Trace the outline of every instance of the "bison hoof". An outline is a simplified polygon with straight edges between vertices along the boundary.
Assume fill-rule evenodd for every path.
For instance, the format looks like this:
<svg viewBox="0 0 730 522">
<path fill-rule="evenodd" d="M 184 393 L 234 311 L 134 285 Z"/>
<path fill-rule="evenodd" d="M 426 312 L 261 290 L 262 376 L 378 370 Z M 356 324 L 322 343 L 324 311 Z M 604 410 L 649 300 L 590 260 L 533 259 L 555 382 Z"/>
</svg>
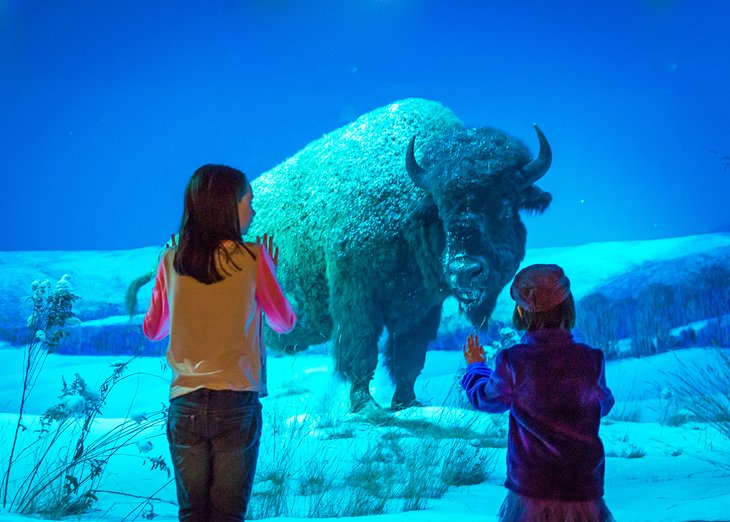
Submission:
<svg viewBox="0 0 730 522">
<path fill-rule="evenodd" d="M 415 399 L 412 399 L 408 401 L 403 401 L 399 400 L 394 397 L 391 404 L 391 411 L 399 411 L 404 410 L 408 408 L 415 407 L 423 407 L 423 404 L 419 401 Z"/>
<path fill-rule="evenodd" d="M 357 413 L 362 411 L 365 409 L 380 409 L 380 407 L 371 396 L 368 390 L 359 387 L 352 389 L 350 394 L 351 408 L 352 413 Z"/>
<path fill-rule="evenodd" d="M 298 353 L 307 349 L 309 347 L 306 345 L 302 345 L 296 344 L 294 345 L 288 344 L 284 347 L 283 352 L 288 355 L 294 355 Z"/>
</svg>

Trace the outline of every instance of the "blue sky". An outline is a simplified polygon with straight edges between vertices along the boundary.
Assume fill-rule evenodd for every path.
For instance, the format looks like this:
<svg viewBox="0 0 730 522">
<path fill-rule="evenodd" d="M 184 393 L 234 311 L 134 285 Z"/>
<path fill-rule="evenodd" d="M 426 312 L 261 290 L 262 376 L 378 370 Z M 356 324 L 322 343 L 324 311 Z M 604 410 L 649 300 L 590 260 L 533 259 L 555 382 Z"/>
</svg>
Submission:
<svg viewBox="0 0 730 522">
<path fill-rule="evenodd" d="M 553 146 L 554 164 L 539 186 L 553 193 L 554 203 L 545 215 L 527 218 L 529 247 L 562 246 L 597 241 L 658 238 L 730 230 L 730 168 L 726 172 L 721 155 L 730 154 L 730 28 L 730 3 L 721 0 L 577 2 L 405 0 L 152 2 L 0 0 L 0 139 L 3 161 L 0 250 L 117 249 L 161 244 L 178 225 L 184 186 L 191 172 L 203 163 L 220 162 L 237 166 L 253 177 L 281 162 L 313 140 L 368 111 L 402 98 L 416 96 L 437 100 L 452 109 L 468 126 L 494 125 L 523 139 L 535 151 L 537 146 L 531 123 L 538 122 Z"/>
</svg>

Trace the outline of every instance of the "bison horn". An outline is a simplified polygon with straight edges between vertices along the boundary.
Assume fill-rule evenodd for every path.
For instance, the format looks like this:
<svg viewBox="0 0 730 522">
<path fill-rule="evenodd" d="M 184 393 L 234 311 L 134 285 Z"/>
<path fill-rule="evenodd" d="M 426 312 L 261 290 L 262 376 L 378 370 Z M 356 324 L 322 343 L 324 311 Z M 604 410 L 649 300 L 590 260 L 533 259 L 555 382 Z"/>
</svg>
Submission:
<svg viewBox="0 0 730 522">
<path fill-rule="evenodd" d="M 552 158 L 552 154 L 550 146 L 545 136 L 538 126 L 535 123 L 534 127 L 537 134 L 540 145 L 539 154 L 535 159 L 523 168 L 525 185 L 528 186 L 540 179 L 547 171 L 551 164 Z"/>
<path fill-rule="evenodd" d="M 417 162 L 415 158 L 414 151 L 416 135 L 412 137 L 407 149 L 406 160 L 406 168 L 409 175 L 415 185 L 421 188 L 424 188 L 424 177 L 425 171 Z"/>
</svg>

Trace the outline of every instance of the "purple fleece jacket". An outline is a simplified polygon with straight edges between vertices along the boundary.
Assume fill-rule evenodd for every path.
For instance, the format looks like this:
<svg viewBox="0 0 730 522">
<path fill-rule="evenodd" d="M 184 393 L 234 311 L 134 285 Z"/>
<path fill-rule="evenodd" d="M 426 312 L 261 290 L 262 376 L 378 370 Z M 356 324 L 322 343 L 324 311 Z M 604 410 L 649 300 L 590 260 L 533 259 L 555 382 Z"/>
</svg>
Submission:
<svg viewBox="0 0 730 522">
<path fill-rule="evenodd" d="M 523 336 L 521 343 L 498 353 L 493 371 L 481 362 L 469 364 L 461 383 L 475 409 L 491 413 L 510 412 L 507 458 L 507 478 L 504 486 L 518 494 L 533 498 L 566 501 L 587 501 L 603 497 L 605 460 L 603 446 L 598 434 L 601 417 L 606 415 L 614 405 L 613 395 L 606 385 L 604 356 L 602 351 L 575 342 L 569 330 L 547 329 L 529 332 Z"/>
</svg>

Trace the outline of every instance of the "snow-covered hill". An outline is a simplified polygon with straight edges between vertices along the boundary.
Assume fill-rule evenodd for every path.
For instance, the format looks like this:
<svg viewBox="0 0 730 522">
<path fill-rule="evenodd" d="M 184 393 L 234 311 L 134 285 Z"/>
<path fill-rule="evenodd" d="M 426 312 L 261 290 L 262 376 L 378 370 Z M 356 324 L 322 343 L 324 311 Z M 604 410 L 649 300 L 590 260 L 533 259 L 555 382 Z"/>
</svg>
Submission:
<svg viewBox="0 0 730 522">
<path fill-rule="evenodd" d="M 26 301 L 32 281 L 47 279 L 55 281 L 66 273 L 70 274 L 75 291 L 81 298 L 74 308 L 82 324 L 74 329 L 61 347 L 61 352 L 83 354 L 161 354 L 164 350 L 164 343 L 150 343 L 140 334 L 139 315 L 131 323 L 125 314 L 124 301 L 129 283 L 155 266 L 159 250 L 156 246 L 126 251 L 33 252 L 0 252 L 0 269 L 3 276 L 0 280 L 0 339 L 17 345 L 24 341 L 29 307 Z M 571 280 L 573 293 L 577 300 L 598 291 L 616 299 L 628 291 L 638 293 L 642 287 L 657 281 L 682 279 L 691 268 L 714 265 L 726 266 L 730 274 L 730 234 L 724 233 L 645 241 L 595 243 L 572 247 L 533 249 L 528 251 L 523 265 L 538 263 L 556 263 L 563 266 Z M 460 317 L 456 300 L 448 299 L 445 304 L 437 347 L 442 349 L 451 342 L 451 334 L 460 334 L 471 327 Z M 513 304 L 506 288 L 501 294 L 491 319 L 510 324 Z M 139 293 L 140 312 L 149 300 L 152 287 L 148 284 Z"/>
</svg>

